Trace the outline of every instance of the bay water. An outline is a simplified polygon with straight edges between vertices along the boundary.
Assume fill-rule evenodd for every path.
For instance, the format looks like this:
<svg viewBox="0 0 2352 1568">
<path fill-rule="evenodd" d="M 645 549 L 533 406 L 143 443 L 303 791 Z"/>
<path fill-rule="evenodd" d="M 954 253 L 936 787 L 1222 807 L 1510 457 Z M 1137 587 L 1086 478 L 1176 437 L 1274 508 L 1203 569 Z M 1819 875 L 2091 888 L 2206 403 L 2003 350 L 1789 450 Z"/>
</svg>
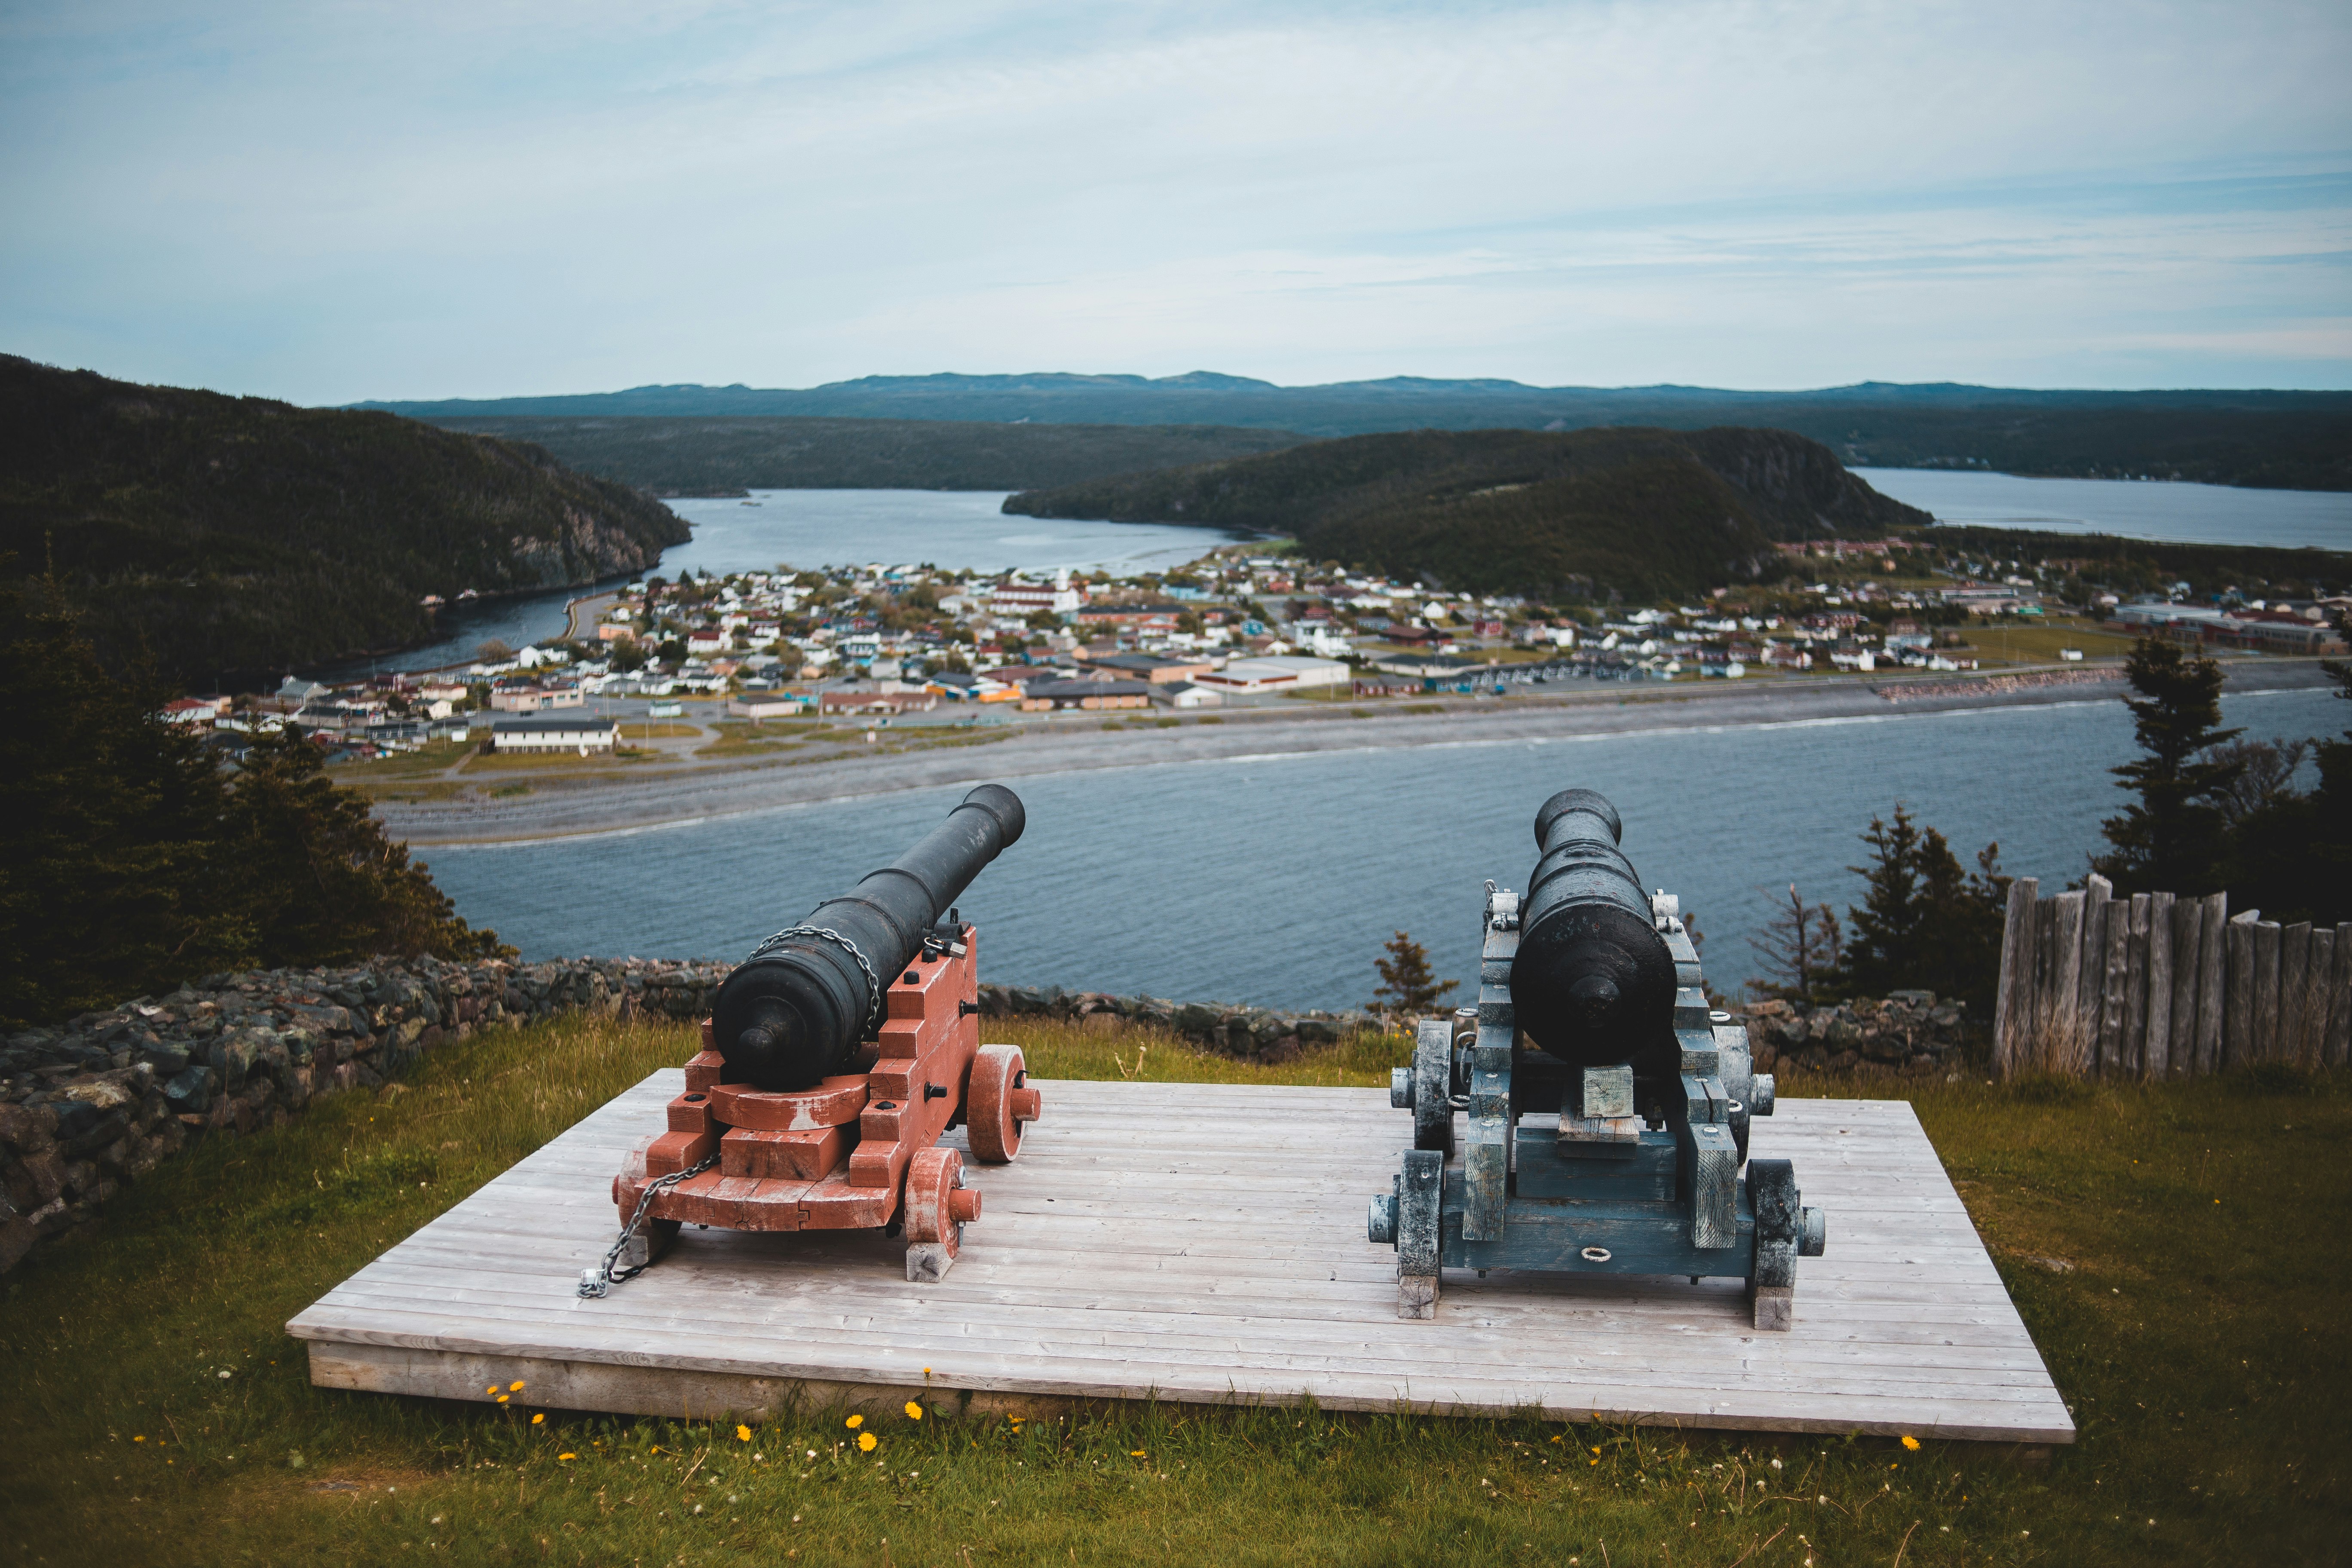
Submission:
<svg viewBox="0 0 2352 1568">
<path fill-rule="evenodd" d="M 982 975 L 993 981 L 1291 1007 L 1361 1005 L 1371 996 L 1380 946 L 1400 929 L 1428 945 L 1435 969 L 1474 991 L 1483 879 L 1522 889 L 1535 858 L 1531 821 L 1543 798 L 1572 784 L 1601 789 L 1622 813 L 1624 849 L 1648 885 L 1677 892 L 1700 926 L 1709 981 L 1728 992 L 1759 971 L 1749 943 L 1793 881 L 1806 900 L 1844 908 L 1860 898 L 1861 831 L 1900 802 L 1946 835 L 1965 862 L 1998 840 L 2004 867 L 2055 889 L 2080 878 L 2123 796 L 2107 770 L 2133 754 L 2130 716 L 2114 696 L 2027 707 L 1683 729 L 1592 737 L 1451 743 L 1003 778 L 1027 805 L 1028 831 L 961 900 L 980 928 Z M 582 954 L 737 958 L 927 833 L 965 793 L 961 786 L 877 795 L 657 828 L 508 846 L 438 847 L 425 853 L 467 920 L 493 927 L 530 958 Z M 2352 710 L 2322 689 L 2230 697 L 2225 716 L 2257 738 L 2342 733 Z"/>
</svg>

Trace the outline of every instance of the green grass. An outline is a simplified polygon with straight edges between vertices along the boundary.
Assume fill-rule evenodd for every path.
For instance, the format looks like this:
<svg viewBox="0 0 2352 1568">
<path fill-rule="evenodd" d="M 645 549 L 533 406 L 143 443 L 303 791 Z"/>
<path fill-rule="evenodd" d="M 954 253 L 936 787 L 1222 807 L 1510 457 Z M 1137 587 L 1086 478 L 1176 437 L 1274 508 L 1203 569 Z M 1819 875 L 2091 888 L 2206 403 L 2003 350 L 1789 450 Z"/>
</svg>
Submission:
<svg viewBox="0 0 2352 1568">
<path fill-rule="evenodd" d="M 314 1390 L 286 1318 L 651 1068 L 682 1059 L 689 1032 L 573 1019 L 447 1046 L 385 1090 L 344 1096 L 247 1140 L 214 1139 L 122 1194 L 92 1234 L 37 1253 L 0 1283 L 0 1561 L 22 1563 L 2285 1563 L 2337 1561 L 2346 1525 L 2342 1237 L 2352 1233 L 2351 1108 L 2340 1084 L 2286 1077 L 2128 1089 L 1962 1083 L 1907 1088 L 2082 1426 L 2081 1442 L 2037 1466 L 1979 1445 L 1696 1434 L 1580 1424 L 1162 1406 L 967 1418 L 943 1389 L 922 1419 L 869 1417 L 870 1455 L 837 1414 L 814 1411 L 753 1429 L 532 1410 L 527 1387 L 502 1408 Z M 1164 1035 L 991 1019 L 988 1035 L 1022 1042 L 1038 1076 L 1378 1084 L 1403 1041 L 1374 1037 L 1268 1068 L 1196 1055 Z M 1790 1093 L 1882 1091 L 1810 1079 Z"/>
</svg>

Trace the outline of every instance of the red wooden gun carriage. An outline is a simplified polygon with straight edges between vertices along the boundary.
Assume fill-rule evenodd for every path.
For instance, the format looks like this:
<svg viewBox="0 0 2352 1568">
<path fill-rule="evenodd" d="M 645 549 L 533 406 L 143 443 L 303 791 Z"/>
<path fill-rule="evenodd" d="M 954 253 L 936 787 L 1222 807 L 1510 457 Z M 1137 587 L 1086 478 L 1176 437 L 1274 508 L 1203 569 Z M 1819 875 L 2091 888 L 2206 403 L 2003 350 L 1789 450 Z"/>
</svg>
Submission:
<svg viewBox="0 0 2352 1568">
<path fill-rule="evenodd" d="M 667 1131 L 640 1142 L 612 1184 L 624 1231 L 601 1269 L 584 1271 L 580 1293 L 595 1297 L 656 1260 L 686 1223 L 749 1231 L 878 1229 L 905 1236 L 909 1280 L 938 1280 L 956 1261 L 963 1226 L 981 1217 L 980 1194 L 965 1185 L 961 1153 L 938 1145 L 942 1133 L 963 1125 L 974 1158 L 999 1164 L 1018 1155 L 1024 1125 L 1043 1113 L 1016 1046 L 979 1044 L 975 931 L 950 904 L 984 865 L 1021 836 L 1025 815 L 1012 791 L 982 785 L 907 855 L 761 945 L 721 987 L 681 1093 L 667 1106 Z"/>
</svg>

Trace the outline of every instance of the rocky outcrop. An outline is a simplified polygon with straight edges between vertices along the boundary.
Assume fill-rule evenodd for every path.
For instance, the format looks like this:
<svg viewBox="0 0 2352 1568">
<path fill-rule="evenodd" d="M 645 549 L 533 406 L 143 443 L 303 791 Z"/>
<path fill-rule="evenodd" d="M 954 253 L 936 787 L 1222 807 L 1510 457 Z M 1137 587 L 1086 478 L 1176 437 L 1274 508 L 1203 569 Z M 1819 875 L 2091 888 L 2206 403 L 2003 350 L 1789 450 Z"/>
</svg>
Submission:
<svg viewBox="0 0 2352 1568">
<path fill-rule="evenodd" d="M 280 1122 L 324 1095 L 380 1085 L 425 1052 L 485 1026 L 576 1012 L 690 1021 L 705 1016 L 728 964 L 588 959 L 532 964 L 441 963 L 428 958 L 336 969 L 273 971 L 209 976 L 197 985 L 78 1017 L 59 1028 L 25 1030 L 0 1043 L 0 1272 L 15 1266 L 38 1240 L 61 1235 L 89 1219 L 121 1188 L 199 1136 L 239 1134 Z"/>
<path fill-rule="evenodd" d="M 1938 1074 L 1958 1065 L 1967 1044 L 1968 1018 L 1963 1002 L 1939 1002 L 1932 992 L 1906 990 L 1891 993 L 1884 1000 L 1862 999 L 1819 1006 L 1777 1000 L 1749 1004 L 1743 1012 L 1757 1071 L 1833 1071 L 1869 1076 Z"/>
</svg>

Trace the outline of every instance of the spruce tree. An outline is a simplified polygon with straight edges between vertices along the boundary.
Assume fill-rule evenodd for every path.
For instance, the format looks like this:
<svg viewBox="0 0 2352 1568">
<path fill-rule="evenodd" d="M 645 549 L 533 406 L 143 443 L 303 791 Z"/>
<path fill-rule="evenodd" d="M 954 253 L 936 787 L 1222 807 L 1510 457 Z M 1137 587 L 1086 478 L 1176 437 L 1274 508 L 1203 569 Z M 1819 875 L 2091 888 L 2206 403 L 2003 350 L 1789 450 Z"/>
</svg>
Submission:
<svg viewBox="0 0 2352 1568">
<path fill-rule="evenodd" d="M 1870 866 L 1848 868 L 1865 878 L 1864 904 L 1848 909 L 1851 931 L 1835 974 L 1835 984 L 1849 994 L 1878 996 L 1895 989 L 1923 989 L 1981 1007 L 1989 1003 L 1997 980 L 2004 904 L 2010 879 L 2000 871 L 1997 843 L 1979 854 L 1977 873 L 1967 873 L 1938 830 L 1916 824 L 1906 806 L 1897 804 L 1891 824 L 1874 817 L 1862 838 L 1874 850 Z"/>
<path fill-rule="evenodd" d="M 1444 995 L 1457 988 L 1457 981 L 1434 982 L 1424 947 L 1399 930 L 1383 947 L 1389 957 L 1374 961 L 1381 983 L 1370 1005 L 1374 1010 L 1412 1017 L 1432 1012 Z"/>
<path fill-rule="evenodd" d="M 2126 677 L 2138 697 L 2127 700 L 2142 756 L 2111 770 L 2137 798 L 2102 827 L 2114 850 L 2092 860 L 2093 868 L 2109 879 L 2119 895 L 2155 890 L 2198 897 L 2219 889 L 2228 825 L 2221 800 L 2244 766 L 2242 761 L 2205 754 L 2242 732 L 2220 726 L 2222 670 L 2210 657 L 2188 658 L 2179 645 L 2158 637 L 2136 640 L 2126 663 Z"/>
</svg>

